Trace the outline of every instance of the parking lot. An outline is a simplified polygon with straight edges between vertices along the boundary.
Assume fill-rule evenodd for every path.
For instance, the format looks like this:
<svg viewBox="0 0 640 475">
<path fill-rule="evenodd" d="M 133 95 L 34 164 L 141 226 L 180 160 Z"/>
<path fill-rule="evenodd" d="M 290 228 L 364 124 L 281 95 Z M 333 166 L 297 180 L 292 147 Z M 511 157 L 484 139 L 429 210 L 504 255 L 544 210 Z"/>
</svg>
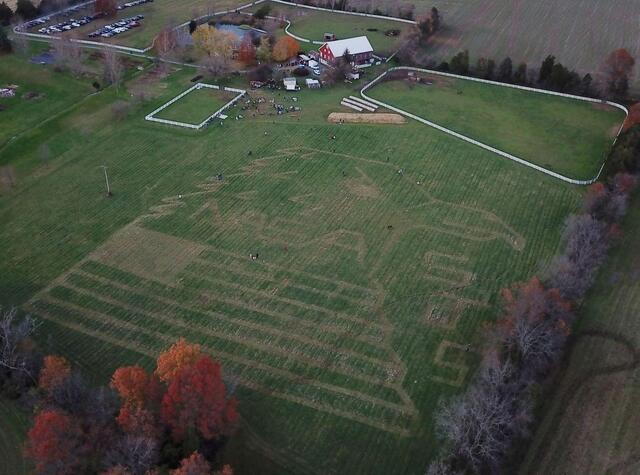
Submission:
<svg viewBox="0 0 640 475">
<path fill-rule="evenodd" d="M 129 30 L 140 26 L 140 22 L 144 19 L 144 15 L 135 15 L 135 16 L 121 20 L 103 27 L 87 35 L 92 38 L 98 37 L 109 38 L 116 36 Z"/>
<path fill-rule="evenodd" d="M 42 34 L 50 35 L 59 34 L 79 28 L 88 24 L 94 21 L 105 17 L 104 13 L 100 12 L 96 13 L 91 13 L 94 4 L 88 5 L 80 5 L 72 7 L 58 13 L 42 17 L 23 23 L 22 28 L 26 30 L 40 27 L 37 31 Z M 106 38 L 110 38 L 116 36 L 129 30 L 140 26 L 140 22 L 144 19 L 144 15 L 136 15 L 131 17 L 119 20 L 104 26 L 86 35 L 91 38 L 101 37 Z M 155 0 L 137 0 L 118 5 L 116 10 L 121 11 L 125 9 L 153 2 Z M 84 15 L 74 18 L 71 17 L 83 12 Z"/>
</svg>

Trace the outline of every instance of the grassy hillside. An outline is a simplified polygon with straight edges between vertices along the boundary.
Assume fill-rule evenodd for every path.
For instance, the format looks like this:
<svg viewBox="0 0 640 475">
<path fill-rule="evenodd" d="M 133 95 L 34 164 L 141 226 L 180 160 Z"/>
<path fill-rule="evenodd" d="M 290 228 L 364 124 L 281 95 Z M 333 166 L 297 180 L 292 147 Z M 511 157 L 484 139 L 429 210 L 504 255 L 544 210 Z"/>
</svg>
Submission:
<svg viewBox="0 0 640 475">
<path fill-rule="evenodd" d="M 43 319 L 43 345 L 73 361 L 91 376 L 105 381 L 117 365 L 138 362 L 150 367 L 153 356 L 181 336 L 200 343 L 224 364 L 226 376 L 237 388 L 243 425 L 223 457 L 250 474 L 259 465 L 267 473 L 421 473 L 438 448 L 433 431 L 433 412 L 438 400 L 463 390 L 477 362 L 483 324 L 495 315 L 500 287 L 529 276 L 556 250 L 564 216 L 576 207 L 581 191 L 415 123 L 400 126 L 327 124 L 327 113 L 338 110 L 341 97 L 357 92 L 349 86 L 296 93 L 301 113 L 276 116 L 269 100 L 292 106 L 291 94 L 263 91 L 259 111 L 242 111 L 246 118 L 195 132 L 145 122 L 142 117 L 190 85 L 193 72 L 184 70 L 167 75 L 143 70 L 117 92 L 109 89 L 87 99 L 75 108 L 23 134 L 0 152 L 0 165 L 13 164 L 18 174 L 17 186 L 0 196 L 0 295 Z M 37 150 L 45 138 L 55 152 L 48 164 L 41 164 Z M 125 119 L 112 113 L 114 101 L 131 101 L 130 113 Z M 102 165 L 108 166 L 114 197 L 104 197 Z M 132 101 L 130 93 L 141 88 L 153 99 L 143 104 Z"/>
<path fill-rule="evenodd" d="M 638 258 L 640 227 L 640 201 L 637 196 L 624 223 L 624 239 L 614 249 L 593 290 L 579 311 L 579 320 L 568 366 L 553 397 L 546 406 L 546 416 L 536 435 L 522 472 L 524 474 L 630 474 L 638 472 L 640 443 L 637 436 L 638 418 L 637 408 L 640 403 L 640 324 L 636 315 L 640 304 L 640 262 Z"/>
<path fill-rule="evenodd" d="M 625 116 L 622 111 L 611 107 L 498 86 L 432 75 L 423 75 L 430 84 L 420 84 L 407 80 L 388 81 L 376 86 L 368 92 L 369 96 L 395 106 L 484 143 L 572 178 L 589 179 L 595 176 L 602 165 Z"/>
<path fill-rule="evenodd" d="M 14 55 L 4 56 L 0 62 L 0 88 L 9 85 L 17 85 L 16 95 L 12 98 L 0 98 L 0 120 L 2 124 L 0 131 L 0 147 L 20 133 L 54 116 L 82 99 L 94 90 L 90 81 L 84 81 L 59 75 L 53 72 L 52 68 L 28 62 Z M 35 54 L 43 50 L 35 48 L 31 51 Z"/>
</svg>

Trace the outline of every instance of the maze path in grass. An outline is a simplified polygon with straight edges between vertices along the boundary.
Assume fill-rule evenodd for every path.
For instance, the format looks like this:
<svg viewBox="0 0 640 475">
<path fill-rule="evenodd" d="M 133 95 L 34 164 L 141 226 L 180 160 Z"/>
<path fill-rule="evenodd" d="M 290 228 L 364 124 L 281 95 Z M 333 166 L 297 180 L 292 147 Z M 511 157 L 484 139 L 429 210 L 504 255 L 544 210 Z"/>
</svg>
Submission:
<svg viewBox="0 0 640 475">
<path fill-rule="evenodd" d="M 360 230 L 345 229 L 345 220 L 357 200 L 389 199 L 361 167 L 327 203 L 325 194 L 300 195 L 301 188 L 286 184 L 292 174 L 282 175 L 283 168 L 304 162 L 307 172 L 314 174 L 331 159 L 353 159 L 361 164 L 390 165 L 356 157 L 309 149 L 284 150 L 281 155 L 254 160 L 242 168 L 240 174 L 226 176 L 224 182 L 210 178 L 194 192 L 170 196 L 115 234 L 87 258 L 59 277 L 29 303 L 30 311 L 69 329 L 151 357 L 175 341 L 178 334 L 202 345 L 242 384 L 259 392 L 397 434 L 408 435 L 419 414 L 403 385 L 407 369 L 392 345 L 394 327 L 382 309 L 386 293 L 375 272 L 405 233 L 430 229 L 471 240 L 503 240 L 517 251 L 525 241 L 494 213 L 435 199 L 420 188 L 415 188 L 419 205 L 410 207 L 395 221 L 393 231 L 374 243 L 367 242 Z M 248 257 L 224 248 L 226 240 L 211 238 L 212 231 L 242 236 L 303 251 L 316 259 L 333 248 L 363 266 L 375 244 L 382 252 L 354 282 Z M 474 279 L 465 256 L 435 254 L 424 257 L 428 280 L 443 287 L 442 298 L 459 310 L 483 302 L 463 298 L 452 287 L 467 287 Z M 338 207 L 341 213 L 313 218 L 324 225 L 315 230 L 291 209 L 269 214 L 268 210 L 278 209 L 283 196 L 293 203 L 302 202 L 302 207 L 327 206 L 326 214 Z M 276 190 L 261 199 L 255 175 L 273 164 L 265 176 L 277 180 Z M 434 375 L 444 377 L 459 369 L 457 357 L 450 361 L 450 348 L 433 362 L 445 371 Z M 184 238 L 164 233 L 185 225 Z M 461 384 L 455 374 L 443 384 Z M 256 208 L 242 200 L 262 200 Z M 228 247 L 238 249 L 244 246 L 231 242 Z"/>
<path fill-rule="evenodd" d="M 247 258 L 200 245 L 191 246 L 182 240 L 176 242 L 188 251 L 175 250 L 183 259 L 173 284 L 130 273 L 135 260 L 123 263 L 124 255 L 115 256 L 117 263 L 128 270 L 108 267 L 112 254 L 100 249 L 55 282 L 31 302 L 30 308 L 35 314 L 109 342 L 115 341 L 111 333 L 122 334 L 128 349 L 142 348 L 154 352 L 170 344 L 177 333 L 200 342 L 246 385 L 263 392 L 392 432 L 407 435 L 409 425 L 417 414 L 412 402 L 402 387 L 404 369 L 387 342 L 388 324 L 377 320 L 375 307 L 380 298 L 377 290 L 292 269 L 254 262 L 247 266 Z M 161 242 L 154 232 L 139 228 L 118 234 L 102 247 L 111 249 L 120 245 L 119 238 L 133 236 L 140 241 Z M 221 301 L 221 308 L 259 312 L 268 316 L 263 321 L 239 318 L 211 303 Z M 266 289 L 282 281 L 296 291 L 285 297 Z M 219 258 L 235 262 L 227 273 L 216 272 Z M 317 325 L 307 319 L 310 314 L 320 320 Z M 122 282 L 122 275 L 132 275 L 128 281 Z M 202 275 L 207 269 L 217 277 Z M 317 302 L 317 296 L 325 297 L 322 305 Z M 289 321 L 283 327 L 282 319 Z"/>
</svg>

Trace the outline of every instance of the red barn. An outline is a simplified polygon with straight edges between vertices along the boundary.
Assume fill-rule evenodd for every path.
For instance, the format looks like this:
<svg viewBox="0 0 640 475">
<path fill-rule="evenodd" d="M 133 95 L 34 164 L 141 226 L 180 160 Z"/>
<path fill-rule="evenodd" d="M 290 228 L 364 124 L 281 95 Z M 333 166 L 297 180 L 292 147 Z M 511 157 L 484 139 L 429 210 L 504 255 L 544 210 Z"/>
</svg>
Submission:
<svg viewBox="0 0 640 475">
<path fill-rule="evenodd" d="M 364 67 L 370 65 L 373 59 L 373 49 L 367 37 L 363 36 L 343 40 L 331 41 L 323 44 L 319 49 L 319 54 L 320 60 L 323 64 L 327 64 L 336 59 L 342 58 L 347 51 L 351 57 L 351 64 L 356 67 Z"/>
</svg>

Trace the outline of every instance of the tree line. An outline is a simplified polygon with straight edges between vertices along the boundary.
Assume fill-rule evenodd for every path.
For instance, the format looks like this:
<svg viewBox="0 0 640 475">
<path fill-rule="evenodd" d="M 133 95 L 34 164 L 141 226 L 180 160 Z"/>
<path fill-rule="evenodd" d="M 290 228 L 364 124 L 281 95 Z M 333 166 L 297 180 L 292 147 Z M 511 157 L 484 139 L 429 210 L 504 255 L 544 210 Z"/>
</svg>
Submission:
<svg viewBox="0 0 640 475">
<path fill-rule="evenodd" d="M 558 61 L 555 56 L 549 55 L 543 60 L 538 70 L 530 69 L 525 61 L 516 65 L 510 57 L 504 58 L 499 64 L 493 59 L 482 57 L 478 58 L 475 64 L 471 64 L 469 51 L 465 50 L 458 53 L 449 60 L 438 63 L 425 57 L 425 47 L 431 35 L 436 32 L 437 28 L 423 34 L 419 28 L 420 20 L 417 28 L 410 28 L 403 33 L 398 57 L 402 64 L 420 66 L 460 75 L 512 84 L 535 87 L 562 93 L 622 100 L 626 100 L 636 61 L 625 48 L 616 49 L 605 59 L 596 77 L 589 73 L 582 76 L 574 70 L 571 70 Z"/>
<path fill-rule="evenodd" d="M 0 310 L 0 395 L 17 400 L 34 415 L 25 446 L 25 455 L 32 460 L 37 474 L 66 475 L 81 473 L 98 473 L 102 475 L 150 475 L 167 472 L 171 475 L 233 475 L 233 470 L 227 465 L 214 470 L 214 459 L 231 435 L 238 422 L 237 401 L 234 395 L 234 385 L 223 381 L 221 365 L 201 350 L 200 346 L 181 339 L 157 357 L 155 371 L 149 372 L 139 365 L 118 367 L 114 372 L 108 385 L 95 387 L 63 357 L 55 355 L 42 355 L 32 339 L 40 324 L 29 315 L 20 318 L 16 309 Z"/>
<path fill-rule="evenodd" d="M 581 211 L 567 218 L 563 235 L 564 249 L 551 260 L 543 275 L 503 290 L 503 309 L 498 321 L 487 329 L 486 345 L 477 375 L 465 393 L 440 406 L 436 416 L 436 431 L 444 446 L 441 456 L 428 467 L 427 475 L 438 475 L 503 473 L 518 447 L 530 437 L 534 421 L 534 409 L 546 394 L 569 341 L 579 305 L 594 282 L 610 247 L 622 236 L 621 222 L 627 212 L 630 196 L 637 187 L 640 166 L 640 118 L 626 122 L 625 129 L 611 155 L 608 180 L 590 186 L 584 196 Z"/>
</svg>

